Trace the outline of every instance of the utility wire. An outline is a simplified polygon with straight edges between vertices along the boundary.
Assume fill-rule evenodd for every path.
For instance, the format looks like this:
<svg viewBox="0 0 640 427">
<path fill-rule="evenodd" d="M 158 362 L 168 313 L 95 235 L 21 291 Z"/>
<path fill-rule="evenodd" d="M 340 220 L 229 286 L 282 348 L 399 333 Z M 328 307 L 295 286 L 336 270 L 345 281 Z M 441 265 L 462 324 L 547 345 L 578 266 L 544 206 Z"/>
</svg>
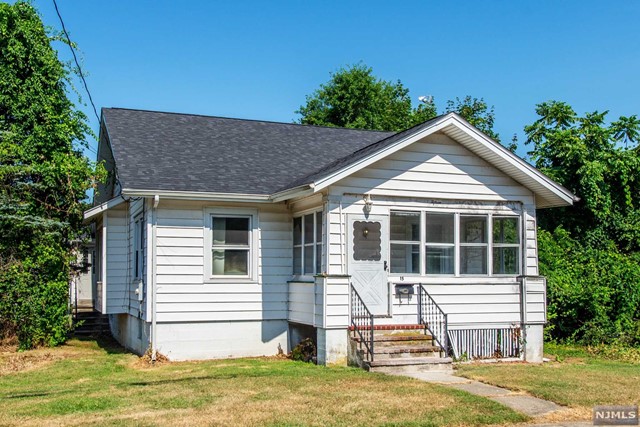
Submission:
<svg viewBox="0 0 640 427">
<path fill-rule="evenodd" d="M 64 33 L 67 39 L 67 43 L 70 49 L 77 67 L 79 75 L 83 83 L 85 89 L 87 93 L 95 115 L 99 123 L 100 122 L 100 118 L 93 100 L 83 73 L 71 41 L 62 17 L 59 11 L 58 6 L 56 0 L 53 0 L 53 2 L 57 15 L 58 16 Z"/>
</svg>

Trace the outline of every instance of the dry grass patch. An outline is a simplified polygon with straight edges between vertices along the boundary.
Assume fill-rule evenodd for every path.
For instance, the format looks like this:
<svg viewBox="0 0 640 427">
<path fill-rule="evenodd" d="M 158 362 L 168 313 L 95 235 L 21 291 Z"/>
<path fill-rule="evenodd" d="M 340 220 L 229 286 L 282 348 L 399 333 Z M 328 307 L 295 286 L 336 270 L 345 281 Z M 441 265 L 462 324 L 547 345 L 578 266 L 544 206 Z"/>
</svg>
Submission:
<svg viewBox="0 0 640 427">
<path fill-rule="evenodd" d="M 306 425 L 310 426 L 339 425 L 405 425 L 409 426 L 478 425 L 519 422 L 527 418 L 494 402 L 459 391 L 406 378 L 372 374 L 349 368 L 329 368 L 274 358 L 149 364 L 112 346 L 72 341 L 69 346 L 77 352 L 73 357 L 62 358 L 35 369 L 0 377 L 0 425 L 190 425 Z"/>
<path fill-rule="evenodd" d="M 525 364 L 473 364 L 460 366 L 457 373 L 469 378 L 517 391 L 524 391 L 536 396 L 572 408 L 570 419 L 589 419 L 593 405 L 624 405 L 637 404 L 640 397 L 640 364 L 629 363 L 607 360 L 589 355 L 584 349 L 553 345 L 547 345 L 547 355 L 553 361 L 539 365 Z"/>
</svg>

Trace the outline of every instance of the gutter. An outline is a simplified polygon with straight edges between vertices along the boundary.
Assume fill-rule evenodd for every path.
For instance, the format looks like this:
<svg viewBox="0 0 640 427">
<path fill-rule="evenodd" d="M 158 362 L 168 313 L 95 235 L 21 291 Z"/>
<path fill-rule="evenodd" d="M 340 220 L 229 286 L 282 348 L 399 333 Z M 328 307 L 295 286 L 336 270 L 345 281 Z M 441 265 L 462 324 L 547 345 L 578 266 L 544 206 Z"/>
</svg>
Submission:
<svg viewBox="0 0 640 427">
<path fill-rule="evenodd" d="M 296 197 L 300 197 L 310 195 L 316 192 L 314 190 L 315 186 L 312 182 L 311 184 L 302 185 L 275 193 L 269 196 L 270 200 L 274 203 L 290 199 Z"/>
<path fill-rule="evenodd" d="M 216 201 L 226 201 L 233 202 L 237 201 L 246 202 L 271 203 L 270 195 L 260 194 L 228 193 L 199 192 L 163 190 L 162 191 L 125 188 L 122 191 L 122 195 L 128 197 L 146 197 L 153 198 L 160 197 L 168 199 L 183 200 Z"/>
</svg>

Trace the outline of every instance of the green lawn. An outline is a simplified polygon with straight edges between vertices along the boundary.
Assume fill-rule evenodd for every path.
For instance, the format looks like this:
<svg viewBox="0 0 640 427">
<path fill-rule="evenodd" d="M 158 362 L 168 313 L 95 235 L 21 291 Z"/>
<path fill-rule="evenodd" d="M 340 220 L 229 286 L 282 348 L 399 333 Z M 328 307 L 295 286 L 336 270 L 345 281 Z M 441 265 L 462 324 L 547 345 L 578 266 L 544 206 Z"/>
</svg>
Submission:
<svg viewBox="0 0 640 427">
<path fill-rule="evenodd" d="M 199 362 L 162 363 L 152 367 L 138 357 L 122 351 L 118 346 L 73 340 L 65 346 L 22 353 L 0 352 L 0 425 L 198 425 L 384 425 L 421 426 L 502 424 L 525 421 L 525 417 L 491 401 L 459 391 L 406 378 L 373 374 L 350 368 L 327 368 L 288 360 L 264 358 Z"/>
<path fill-rule="evenodd" d="M 583 413 L 588 413 L 594 405 L 607 404 L 618 405 L 637 404 L 640 400 L 640 364 L 610 360 L 590 355 L 584 348 L 546 344 L 545 352 L 552 362 L 537 365 L 525 364 L 481 364 L 461 365 L 456 374 L 491 384 L 519 391 L 524 391 L 541 398 L 553 401 L 562 405 L 583 410 Z"/>
</svg>

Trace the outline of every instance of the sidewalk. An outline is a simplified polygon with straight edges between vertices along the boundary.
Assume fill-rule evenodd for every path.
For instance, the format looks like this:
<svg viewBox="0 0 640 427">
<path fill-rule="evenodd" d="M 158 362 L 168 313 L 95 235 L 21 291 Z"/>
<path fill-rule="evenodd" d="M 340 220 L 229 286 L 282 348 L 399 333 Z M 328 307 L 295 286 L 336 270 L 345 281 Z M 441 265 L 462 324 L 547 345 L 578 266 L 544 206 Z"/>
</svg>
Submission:
<svg viewBox="0 0 640 427">
<path fill-rule="evenodd" d="M 465 391 L 476 395 L 485 397 L 500 403 L 514 410 L 532 417 L 542 417 L 564 408 L 552 402 L 498 387 L 465 378 L 459 377 L 450 372 L 434 371 L 425 371 L 423 372 L 399 372 L 393 375 L 407 376 L 420 380 L 428 382 L 441 384 Z M 528 426 L 530 427 L 584 427 L 594 425 L 590 422 L 580 421 L 566 421 L 568 422 L 534 424 Z"/>
</svg>

